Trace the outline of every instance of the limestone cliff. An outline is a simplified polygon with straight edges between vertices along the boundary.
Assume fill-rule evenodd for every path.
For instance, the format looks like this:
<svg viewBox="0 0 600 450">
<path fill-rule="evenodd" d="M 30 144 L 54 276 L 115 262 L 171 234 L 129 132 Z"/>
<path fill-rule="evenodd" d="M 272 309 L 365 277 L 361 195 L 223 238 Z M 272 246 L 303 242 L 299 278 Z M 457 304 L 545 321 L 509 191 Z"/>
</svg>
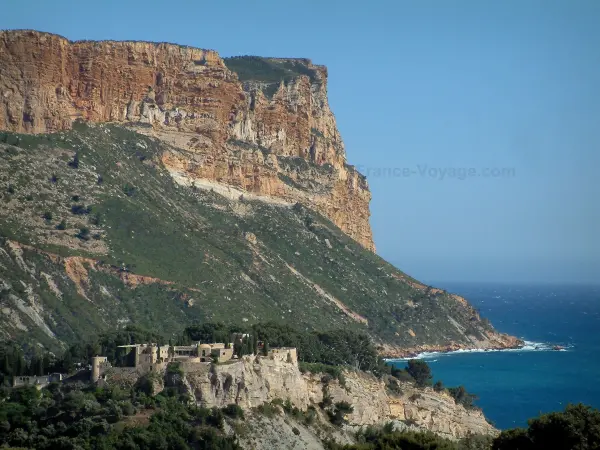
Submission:
<svg viewBox="0 0 600 450">
<path fill-rule="evenodd" d="M 312 405 L 318 409 L 318 405 L 323 399 L 324 392 L 328 392 L 334 402 L 346 401 L 353 405 L 354 412 L 347 417 L 349 426 L 384 424 L 391 421 L 408 422 L 420 429 L 428 430 L 452 439 L 463 438 L 470 433 L 483 434 L 494 434 L 498 431 L 487 422 L 480 410 L 468 410 L 458 404 L 447 394 L 434 392 L 431 388 L 419 389 L 409 383 L 400 383 L 402 394 L 392 394 L 387 390 L 383 381 L 363 372 L 346 371 L 344 387 L 336 380 L 327 381 L 319 375 L 301 374 L 295 361 L 289 363 L 283 359 L 273 359 L 262 357 L 247 356 L 228 364 L 212 365 L 204 363 L 186 363 L 182 365 L 185 375 L 181 383 L 196 402 L 205 406 L 225 406 L 234 402 L 247 409 L 278 399 L 284 400 L 289 399 L 293 405 L 303 410 Z"/>
<path fill-rule="evenodd" d="M 166 43 L 91 41 L 72 42 L 59 36 L 32 31 L 2 31 L 0 35 L 0 130 L 29 133 L 49 133 L 70 128 L 75 119 L 97 122 L 119 122 L 172 144 L 172 149 L 163 155 L 163 163 L 180 182 L 252 194 L 279 201 L 305 203 L 330 219 L 346 233 L 367 248 L 374 250 L 369 220 L 370 192 L 365 178 L 345 162 L 345 149 L 327 100 L 327 70 L 306 60 L 242 57 L 224 61 L 216 52 Z"/>
</svg>

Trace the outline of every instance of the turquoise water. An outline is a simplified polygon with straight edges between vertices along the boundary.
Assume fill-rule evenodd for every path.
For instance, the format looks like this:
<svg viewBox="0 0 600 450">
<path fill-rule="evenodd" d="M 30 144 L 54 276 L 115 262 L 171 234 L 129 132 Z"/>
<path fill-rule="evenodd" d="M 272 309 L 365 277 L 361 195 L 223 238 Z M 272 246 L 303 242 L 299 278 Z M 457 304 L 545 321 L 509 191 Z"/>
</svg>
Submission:
<svg viewBox="0 0 600 450">
<path fill-rule="evenodd" d="M 465 284 L 447 285 L 443 288 L 467 298 L 484 316 L 489 318 L 498 330 L 518 336 L 525 340 L 547 345 L 537 346 L 547 350 L 538 350 L 473 353 L 434 354 L 423 357 L 431 366 L 435 380 L 440 379 L 448 386 L 463 384 L 469 392 L 475 393 L 480 397 L 477 403 L 496 426 L 502 429 L 526 425 L 527 419 L 549 411 L 562 410 L 567 403 L 583 402 L 600 409 L 600 287 L 564 286 L 508 286 Z M 550 348 L 555 344 L 566 346 L 567 351 L 554 351 Z M 395 363 L 402 366 L 406 363 Z"/>
</svg>

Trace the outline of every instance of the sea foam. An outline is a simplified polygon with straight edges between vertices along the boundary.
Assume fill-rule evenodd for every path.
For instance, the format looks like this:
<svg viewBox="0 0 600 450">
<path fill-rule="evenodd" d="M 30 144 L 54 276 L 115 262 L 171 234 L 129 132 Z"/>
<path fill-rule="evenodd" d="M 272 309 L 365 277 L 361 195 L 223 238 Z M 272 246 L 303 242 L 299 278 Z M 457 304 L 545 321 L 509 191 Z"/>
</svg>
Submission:
<svg viewBox="0 0 600 450">
<path fill-rule="evenodd" d="M 520 352 L 543 351 L 557 351 L 553 349 L 556 344 L 542 343 L 525 340 L 523 346 L 518 348 L 500 349 L 463 349 L 447 352 L 423 352 L 411 357 L 385 359 L 386 362 L 399 362 L 417 359 L 427 360 L 430 362 L 436 362 L 438 357 L 443 356 L 447 356 L 455 354 L 476 353 L 505 352 Z M 572 345 L 568 345 L 558 351 L 566 351 L 572 347 Z"/>
</svg>

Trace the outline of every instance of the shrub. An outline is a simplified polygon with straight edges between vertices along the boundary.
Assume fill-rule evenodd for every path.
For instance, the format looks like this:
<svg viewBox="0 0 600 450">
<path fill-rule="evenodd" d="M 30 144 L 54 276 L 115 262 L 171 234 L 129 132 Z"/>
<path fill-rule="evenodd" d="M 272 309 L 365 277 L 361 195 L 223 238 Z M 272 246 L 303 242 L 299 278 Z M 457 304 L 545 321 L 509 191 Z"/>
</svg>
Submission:
<svg viewBox="0 0 600 450">
<path fill-rule="evenodd" d="M 309 406 L 306 412 L 305 416 L 304 421 L 306 425 L 311 425 L 315 422 L 317 415 L 315 408 L 313 406 Z"/>
<path fill-rule="evenodd" d="M 399 381 L 408 382 L 413 382 L 415 381 L 413 377 L 404 369 L 399 369 L 393 368 L 391 373 L 393 377 L 397 378 Z"/>
<path fill-rule="evenodd" d="M 295 427 L 294 428 L 293 426 L 292 431 L 295 435 L 299 435 L 300 433 L 299 429 Z"/>
<path fill-rule="evenodd" d="M 448 392 L 453 398 L 457 404 L 460 404 L 467 408 L 473 408 L 473 403 L 478 397 L 474 394 L 468 393 L 464 386 L 460 385 L 462 386 L 456 387 L 452 387 L 448 388 Z"/>
<path fill-rule="evenodd" d="M 73 160 L 68 163 L 69 167 L 77 169 L 78 167 L 79 169 L 79 154 L 76 152 L 73 158 Z"/>
<path fill-rule="evenodd" d="M 9 184 L 7 188 L 7 192 L 10 194 L 14 194 L 15 193 L 15 189 L 13 185 L 11 184 Z"/>
<path fill-rule="evenodd" d="M 224 415 L 222 411 L 218 408 L 216 406 L 211 409 L 211 413 L 207 421 L 209 424 L 217 428 L 222 429 L 223 429 L 224 423 Z"/>
<path fill-rule="evenodd" d="M 590 450 L 600 448 L 600 410 L 581 404 L 574 405 L 569 404 L 564 411 L 544 414 L 537 418 L 528 420 L 528 429 L 517 428 L 503 431 L 494 441 L 492 447 L 495 450 L 517 449 L 530 450 L 555 449 L 567 449 Z"/>
<path fill-rule="evenodd" d="M 235 404 L 230 404 L 222 408 L 223 413 L 229 417 L 236 419 L 238 418 L 242 419 L 244 418 L 244 414 L 243 410 L 239 405 Z"/>
<path fill-rule="evenodd" d="M 392 377 L 387 377 L 386 382 L 386 388 L 393 393 L 398 395 L 402 395 L 402 390 L 397 380 Z"/>
<path fill-rule="evenodd" d="M 46 221 L 51 221 L 53 219 L 53 215 L 52 212 L 48 211 L 45 211 L 43 217 Z"/>
<path fill-rule="evenodd" d="M 176 362 L 168 364 L 167 369 L 167 373 L 172 374 L 183 375 L 183 369 L 180 364 L 181 363 Z"/>
<path fill-rule="evenodd" d="M 82 240 L 87 241 L 90 239 L 90 232 L 89 228 L 85 227 L 82 227 L 76 235 L 76 237 Z"/>
<path fill-rule="evenodd" d="M 127 183 L 122 187 L 123 191 L 126 195 L 130 197 L 134 195 L 136 191 L 136 188 L 132 185 L 128 183 Z"/>
<path fill-rule="evenodd" d="M 91 215 L 88 219 L 89 223 L 93 224 L 94 225 L 100 225 L 101 221 L 101 216 L 99 213 L 95 213 L 97 214 Z"/>
<path fill-rule="evenodd" d="M 78 202 L 80 200 L 80 196 L 78 195 L 73 195 L 71 198 L 72 201 L 74 202 Z"/>
<path fill-rule="evenodd" d="M 444 388 L 443 384 L 441 380 L 438 380 L 434 385 L 433 387 L 434 391 L 439 392 L 443 391 L 444 389 Z"/>
<path fill-rule="evenodd" d="M 425 361 L 414 359 L 408 361 L 407 371 L 409 375 L 413 377 L 417 386 L 422 387 L 429 385 L 431 382 L 432 377 L 431 370 L 429 366 Z"/>
<path fill-rule="evenodd" d="M 299 365 L 299 370 L 303 373 L 309 372 L 315 374 L 321 373 L 330 375 L 334 379 L 338 379 L 342 374 L 342 368 L 338 366 L 331 365 L 319 363 L 308 363 L 300 360 Z"/>
<path fill-rule="evenodd" d="M 56 174 L 52 174 L 51 178 L 50 179 L 51 182 L 55 184 L 56 183 L 58 182 L 58 176 Z"/>
<path fill-rule="evenodd" d="M 80 204 L 76 204 L 71 206 L 71 210 L 72 214 L 79 215 L 86 215 L 90 213 L 92 209 L 92 207 L 91 206 L 85 207 L 84 205 Z"/>
<path fill-rule="evenodd" d="M 65 220 L 63 219 L 56 227 L 57 230 L 65 230 L 67 228 L 67 224 Z"/>
<path fill-rule="evenodd" d="M 258 406 L 256 409 L 257 411 L 266 417 L 270 418 L 274 416 L 274 415 L 278 413 L 278 408 L 277 406 L 270 403 L 262 403 L 264 404 Z"/>
<path fill-rule="evenodd" d="M 126 401 L 121 404 L 121 408 L 124 415 L 129 416 L 134 415 L 135 413 L 135 408 L 131 402 L 130 401 Z"/>
<path fill-rule="evenodd" d="M 422 395 L 419 393 L 415 393 L 410 396 L 409 399 L 412 402 L 414 402 L 422 398 Z"/>
</svg>

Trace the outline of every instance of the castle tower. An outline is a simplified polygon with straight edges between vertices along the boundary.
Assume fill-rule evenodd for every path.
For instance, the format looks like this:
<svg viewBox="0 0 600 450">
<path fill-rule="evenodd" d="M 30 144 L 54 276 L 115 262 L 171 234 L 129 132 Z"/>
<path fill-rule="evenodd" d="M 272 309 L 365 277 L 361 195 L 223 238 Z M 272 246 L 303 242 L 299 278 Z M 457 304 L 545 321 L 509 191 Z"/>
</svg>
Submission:
<svg viewBox="0 0 600 450">
<path fill-rule="evenodd" d="M 91 382 L 97 382 L 100 378 L 100 367 L 107 362 L 107 357 L 101 356 L 94 356 L 96 357 L 92 357 L 92 365 Z"/>
</svg>

